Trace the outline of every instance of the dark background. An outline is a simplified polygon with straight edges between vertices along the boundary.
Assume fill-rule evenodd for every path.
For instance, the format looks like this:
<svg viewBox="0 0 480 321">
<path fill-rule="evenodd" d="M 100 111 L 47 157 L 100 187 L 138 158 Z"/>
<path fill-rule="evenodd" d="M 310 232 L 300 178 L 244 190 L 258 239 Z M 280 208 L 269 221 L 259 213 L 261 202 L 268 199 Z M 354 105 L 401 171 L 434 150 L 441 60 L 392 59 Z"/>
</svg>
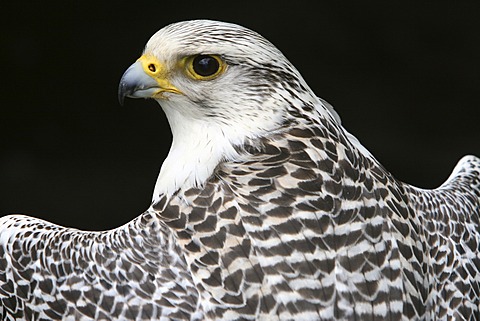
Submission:
<svg viewBox="0 0 480 321">
<path fill-rule="evenodd" d="M 480 99 L 478 95 L 480 83 L 480 5 L 462 2 L 397 5 L 378 2 L 319 2 L 312 8 L 312 2 L 255 1 L 216 2 L 171 1 L 87 2 L 83 1 L 1 4 L 0 145 L 0 214 L 23 213 L 47 219 L 60 224 L 91 230 L 111 228 L 127 222 L 149 206 L 153 188 L 160 166 L 168 151 L 171 139 L 169 127 L 161 110 L 154 101 L 128 100 L 123 108 L 117 103 L 117 84 L 125 69 L 136 60 L 149 37 L 164 25 L 180 20 L 206 18 L 235 22 L 256 30 L 279 47 L 300 71 L 317 94 L 331 102 L 341 116 L 345 126 L 399 179 L 424 188 L 435 188 L 447 178 L 457 161 L 465 154 L 480 154 Z"/>
</svg>

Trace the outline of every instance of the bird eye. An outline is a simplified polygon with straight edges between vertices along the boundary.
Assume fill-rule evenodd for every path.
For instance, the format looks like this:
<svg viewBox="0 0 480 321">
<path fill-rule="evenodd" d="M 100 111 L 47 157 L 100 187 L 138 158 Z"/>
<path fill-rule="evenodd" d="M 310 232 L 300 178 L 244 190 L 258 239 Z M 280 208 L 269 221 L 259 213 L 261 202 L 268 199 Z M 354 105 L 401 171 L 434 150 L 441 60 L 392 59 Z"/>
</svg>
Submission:
<svg viewBox="0 0 480 321">
<path fill-rule="evenodd" d="M 212 56 L 204 55 L 199 55 L 194 58 L 194 59 L 192 63 L 193 70 L 199 75 L 203 77 L 206 77 L 214 75 L 219 69 L 220 66 L 218 61 L 214 58 Z"/>
<path fill-rule="evenodd" d="M 148 67 L 148 69 L 152 72 L 156 72 L 156 66 L 153 64 L 149 64 Z"/>
<path fill-rule="evenodd" d="M 188 69 L 192 77 L 199 80 L 207 80 L 212 79 L 220 74 L 224 69 L 224 63 L 219 57 L 212 55 L 199 55 L 192 57 L 188 65 Z"/>
</svg>

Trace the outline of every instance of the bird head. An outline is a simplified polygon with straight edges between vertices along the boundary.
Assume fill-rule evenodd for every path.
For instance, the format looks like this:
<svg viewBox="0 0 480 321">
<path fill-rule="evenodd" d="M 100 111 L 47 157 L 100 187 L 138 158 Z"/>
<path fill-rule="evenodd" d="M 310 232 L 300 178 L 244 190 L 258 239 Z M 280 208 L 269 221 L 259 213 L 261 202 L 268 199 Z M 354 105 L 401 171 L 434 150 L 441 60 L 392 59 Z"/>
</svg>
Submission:
<svg viewBox="0 0 480 321">
<path fill-rule="evenodd" d="M 205 120 L 214 125 L 233 126 L 247 136 L 255 136 L 278 127 L 287 115 L 285 111 L 301 97 L 292 97 L 291 92 L 310 96 L 305 100 L 312 101 L 312 94 L 298 72 L 277 48 L 257 33 L 248 29 L 234 24 L 205 20 L 196 20 L 176 23 L 166 26 L 150 38 L 141 57 L 124 73 L 119 86 L 119 99 L 122 104 L 125 97 L 138 98 L 152 98 L 158 101 L 166 113 L 168 118 L 173 113 L 180 113 L 185 117 L 198 120 Z"/>
</svg>

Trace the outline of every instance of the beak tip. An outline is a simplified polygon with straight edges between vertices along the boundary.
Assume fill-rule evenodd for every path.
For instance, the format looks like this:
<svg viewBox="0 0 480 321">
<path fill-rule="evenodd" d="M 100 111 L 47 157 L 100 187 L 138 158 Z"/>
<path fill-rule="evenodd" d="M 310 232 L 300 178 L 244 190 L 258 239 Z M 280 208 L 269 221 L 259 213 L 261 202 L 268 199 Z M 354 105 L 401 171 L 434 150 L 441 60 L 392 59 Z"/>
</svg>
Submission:
<svg viewBox="0 0 480 321">
<path fill-rule="evenodd" d="M 118 100 L 121 106 L 123 106 L 126 97 L 137 98 L 150 98 L 151 91 L 147 89 L 156 87 L 157 85 L 156 81 L 146 74 L 143 69 L 142 65 L 138 60 L 128 68 L 125 72 L 121 78 L 118 89 Z"/>
<path fill-rule="evenodd" d="M 125 84 L 121 81 L 119 86 L 118 93 L 118 100 L 120 105 L 123 106 L 124 106 L 125 97 L 126 95 Z"/>
</svg>

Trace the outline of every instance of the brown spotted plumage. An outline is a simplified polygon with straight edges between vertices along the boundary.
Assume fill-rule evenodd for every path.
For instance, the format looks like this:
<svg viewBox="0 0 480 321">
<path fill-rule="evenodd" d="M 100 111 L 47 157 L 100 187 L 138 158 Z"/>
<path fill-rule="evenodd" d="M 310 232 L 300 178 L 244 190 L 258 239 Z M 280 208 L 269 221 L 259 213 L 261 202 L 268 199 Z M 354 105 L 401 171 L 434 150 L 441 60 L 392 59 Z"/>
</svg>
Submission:
<svg viewBox="0 0 480 321">
<path fill-rule="evenodd" d="M 164 197 L 154 207 L 168 226 L 175 230 L 203 299 L 206 315 L 214 319 L 273 319 L 324 320 L 353 319 L 368 320 L 380 318 L 395 320 L 474 319 L 478 317 L 478 290 L 479 273 L 478 240 L 479 194 L 478 190 L 479 174 L 478 158 L 465 158 L 459 166 L 464 173 L 435 191 L 421 191 L 398 182 L 374 160 L 364 157 L 343 137 L 335 137 L 337 144 L 327 147 L 332 138 L 326 129 L 313 123 L 308 126 L 297 128 L 263 139 L 261 150 L 243 155 L 244 160 L 219 164 L 214 176 L 201 188 L 181 189 L 170 198 Z"/>
</svg>

